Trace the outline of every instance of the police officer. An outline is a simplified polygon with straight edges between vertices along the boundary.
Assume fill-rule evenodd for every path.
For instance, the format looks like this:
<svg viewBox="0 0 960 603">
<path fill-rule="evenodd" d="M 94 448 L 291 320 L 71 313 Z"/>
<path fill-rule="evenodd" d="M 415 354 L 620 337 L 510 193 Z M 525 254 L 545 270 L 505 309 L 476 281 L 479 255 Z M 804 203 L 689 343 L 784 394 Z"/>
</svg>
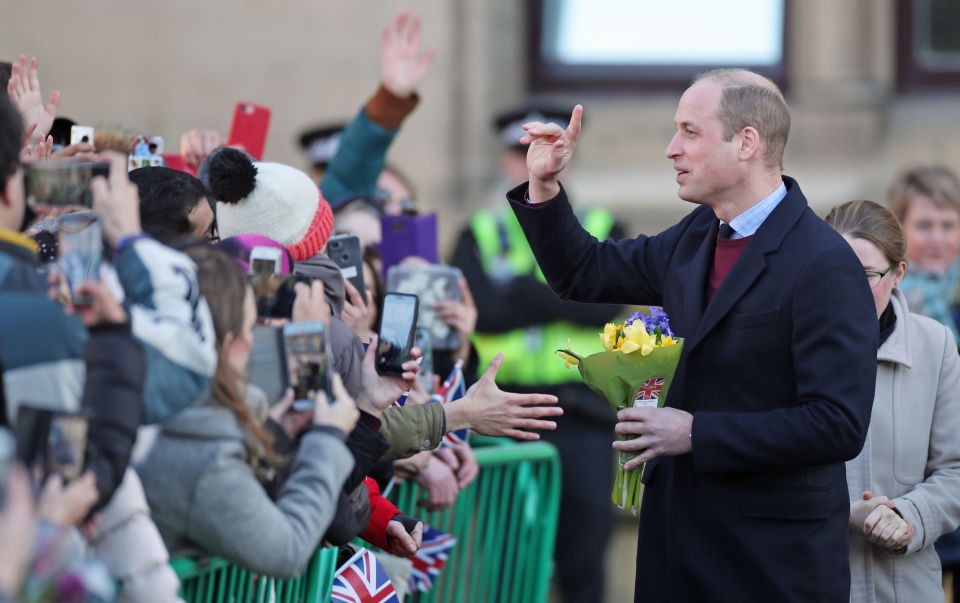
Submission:
<svg viewBox="0 0 960 603">
<path fill-rule="evenodd" d="M 462 270 L 474 296 L 479 313 L 474 343 L 482 368 L 500 351 L 506 356 L 497 379 L 503 389 L 518 392 L 539 392 L 557 395 L 564 410 L 556 431 L 541 434 L 558 448 L 562 465 L 562 494 L 555 559 L 561 593 L 567 603 L 595 603 L 603 600 L 605 550 L 611 527 L 613 506 L 610 500 L 614 462 L 611 450 L 615 413 L 607 403 L 582 384 L 578 371 L 566 368 L 554 352 L 569 345 L 581 355 L 602 351 L 598 332 L 621 312 L 621 306 L 584 304 L 560 300 L 547 285 L 513 212 L 499 194 L 495 204 L 474 214 L 460 236 L 451 263 Z M 530 121 L 553 122 L 565 128 L 571 112 L 570 107 L 539 103 L 529 103 L 498 115 L 494 126 L 503 143 L 499 166 L 505 181 L 496 190 L 507 190 L 527 180 L 526 145 L 521 145 L 522 125 Z M 623 231 L 609 211 L 599 208 L 580 211 L 581 224 L 599 240 L 622 238 Z"/>
</svg>

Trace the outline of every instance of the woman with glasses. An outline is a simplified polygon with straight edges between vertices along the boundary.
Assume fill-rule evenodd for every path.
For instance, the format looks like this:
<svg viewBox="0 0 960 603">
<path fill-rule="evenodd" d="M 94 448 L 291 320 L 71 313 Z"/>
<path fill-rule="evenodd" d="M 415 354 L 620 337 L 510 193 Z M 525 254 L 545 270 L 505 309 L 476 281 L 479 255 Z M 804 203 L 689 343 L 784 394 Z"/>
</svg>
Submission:
<svg viewBox="0 0 960 603">
<path fill-rule="evenodd" d="M 905 298 L 898 288 L 907 269 L 906 245 L 902 228 L 892 213 L 871 201 L 853 201 L 834 208 L 825 220 L 849 242 L 862 264 L 875 301 L 879 334 L 876 387 L 871 421 L 865 445 L 859 456 L 846 464 L 851 513 L 849 521 L 851 582 L 851 601 L 944 601 L 940 564 L 932 543 L 960 525 L 960 400 L 960 360 L 952 333 L 942 324 L 910 312 Z"/>
</svg>

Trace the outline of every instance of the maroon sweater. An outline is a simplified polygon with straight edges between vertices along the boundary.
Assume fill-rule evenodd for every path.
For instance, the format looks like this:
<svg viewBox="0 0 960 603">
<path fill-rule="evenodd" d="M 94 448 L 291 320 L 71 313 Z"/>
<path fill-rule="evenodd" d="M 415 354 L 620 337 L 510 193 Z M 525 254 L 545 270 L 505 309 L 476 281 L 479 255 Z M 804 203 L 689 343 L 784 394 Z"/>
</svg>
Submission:
<svg viewBox="0 0 960 603">
<path fill-rule="evenodd" d="M 735 264 L 752 237 L 746 237 L 738 239 L 723 239 L 718 237 L 716 243 L 715 254 L 712 268 L 709 277 L 707 296 L 707 305 L 711 301 L 721 284 Z"/>
</svg>

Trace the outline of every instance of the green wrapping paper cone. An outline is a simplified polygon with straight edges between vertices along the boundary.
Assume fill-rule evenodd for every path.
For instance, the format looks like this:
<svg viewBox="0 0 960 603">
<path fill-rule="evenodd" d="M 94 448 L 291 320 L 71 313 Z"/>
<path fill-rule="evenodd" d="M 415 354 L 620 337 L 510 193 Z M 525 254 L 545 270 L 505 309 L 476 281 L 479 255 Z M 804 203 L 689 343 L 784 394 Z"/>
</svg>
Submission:
<svg viewBox="0 0 960 603">
<path fill-rule="evenodd" d="M 570 350 L 558 350 L 558 355 L 570 364 L 577 364 L 584 383 L 618 410 L 631 407 L 664 406 L 672 380 L 682 354 L 683 340 L 678 338 L 674 345 L 656 347 L 645 357 L 638 351 L 628 354 L 617 351 L 606 351 L 582 357 Z M 642 496 L 641 478 L 644 466 L 627 472 L 623 467 L 627 461 L 638 455 L 634 453 L 617 451 L 618 459 L 614 487 L 610 500 L 620 508 L 635 512 L 639 509 Z M 629 436 L 620 436 L 621 440 L 633 439 Z"/>
</svg>

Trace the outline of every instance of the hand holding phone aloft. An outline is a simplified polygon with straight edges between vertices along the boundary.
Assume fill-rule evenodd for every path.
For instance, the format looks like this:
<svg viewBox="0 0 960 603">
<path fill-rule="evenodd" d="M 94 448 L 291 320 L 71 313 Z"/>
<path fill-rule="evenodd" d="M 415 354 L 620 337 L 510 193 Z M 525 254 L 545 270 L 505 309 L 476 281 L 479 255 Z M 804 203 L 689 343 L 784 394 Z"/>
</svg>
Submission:
<svg viewBox="0 0 960 603">
<path fill-rule="evenodd" d="M 322 392 L 318 395 L 314 415 L 314 425 L 336 427 L 345 434 L 349 434 L 354 428 L 359 418 L 359 411 L 354 401 L 346 391 L 339 375 L 335 373 L 331 377 L 331 384 L 333 396 L 333 400 L 328 401 L 326 394 Z"/>
<path fill-rule="evenodd" d="M 87 471 L 79 478 L 65 485 L 63 479 L 58 475 L 52 475 L 45 483 L 39 499 L 38 510 L 40 517 L 56 525 L 67 527 L 77 526 L 86 516 L 96 503 L 99 497 L 95 477 L 91 471 Z"/>
<path fill-rule="evenodd" d="M 401 365 L 401 373 L 397 376 L 388 376 L 380 374 L 377 369 L 375 359 L 379 337 L 374 335 L 366 351 L 362 362 L 361 375 L 361 381 L 362 389 L 357 401 L 360 408 L 367 412 L 377 416 L 402 394 L 414 386 L 417 374 L 420 368 L 418 360 L 422 355 L 422 351 L 415 347 L 409 350 L 408 360 Z"/>
<path fill-rule="evenodd" d="M 366 293 L 366 299 L 362 298 L 360 294 L 349 280 L 344 281 L 346 296 L 340 318 L 362 341 L 368 341 L 372 335 L 372 331 L 376 322 L 377 309 L 374 302 L 372 292 L 368 289 Z"/>
<path fill-rule="evenodd" d="M 93 208 L 100 218 L 105 236 L 110 245 L 115 246 L 121 239 L 141 233 L 141 227 L 139 209 L 139 196 L 137 186 L 129 181 L 127 169 L 127 158 L 117 153 L 105 153 L 110 165 L 109 179 L 100 176 L 94 177 L 90 184 L 93 200 Z"/>
</svg>

